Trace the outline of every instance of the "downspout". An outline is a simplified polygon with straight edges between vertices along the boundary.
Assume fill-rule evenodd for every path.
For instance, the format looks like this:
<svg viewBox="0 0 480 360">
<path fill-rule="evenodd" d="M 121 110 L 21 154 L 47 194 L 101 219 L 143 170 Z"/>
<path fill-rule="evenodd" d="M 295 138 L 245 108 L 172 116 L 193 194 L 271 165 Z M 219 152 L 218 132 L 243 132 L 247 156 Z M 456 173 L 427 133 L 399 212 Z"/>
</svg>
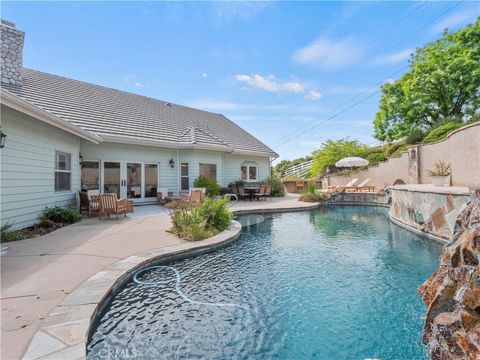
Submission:
<svg viewBox="0 0 480 360">
<path fill-rule="evenodd" d="M 181 186 L 181 166 L 180 161 L 179 150 L 177 147 L 177 188 L 178 196 L 180 196 Z"/>
</svg>

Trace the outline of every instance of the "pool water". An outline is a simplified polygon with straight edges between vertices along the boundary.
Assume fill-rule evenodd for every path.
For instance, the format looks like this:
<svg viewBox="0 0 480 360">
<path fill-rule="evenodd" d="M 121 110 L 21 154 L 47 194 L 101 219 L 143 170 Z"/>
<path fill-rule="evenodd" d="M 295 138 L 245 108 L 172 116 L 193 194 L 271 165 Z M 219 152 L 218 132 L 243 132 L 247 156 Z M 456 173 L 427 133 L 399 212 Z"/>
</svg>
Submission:
<svg viewBox="0 0 480 360">
<path fill-rule="evenodd" d="M 276 358 L 283 359 L 427 359 L 427 352 L 421 342 L 424 308 L 416 290 L 438 266 L 442 246 L 389 223 L 386 208 L 344 206 L 318 209 L 314 211 L 259 216 L 263 222 L 243 228 L 241 237 L 231 245 L 215 252 L 171 263 L 164 267 L 143 270 L 114 295 L 98 318 L 90 337 L 87 350 L 89 359 L 123 358 L 150 359 L 201 358 L 216 359 Z M 256 223 L 250 217 L 246 223 Z"/>
</svg>

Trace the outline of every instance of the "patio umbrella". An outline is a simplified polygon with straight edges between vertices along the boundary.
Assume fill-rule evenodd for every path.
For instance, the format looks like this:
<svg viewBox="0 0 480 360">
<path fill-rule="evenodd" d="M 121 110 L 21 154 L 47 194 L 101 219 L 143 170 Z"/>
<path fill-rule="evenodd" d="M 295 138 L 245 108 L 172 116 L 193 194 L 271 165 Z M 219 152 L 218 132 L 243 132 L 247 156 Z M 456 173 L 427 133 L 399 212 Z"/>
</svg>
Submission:
<svg viewBox="0 0 480 360">
<path fill-rule="evenodd" d="M 340 167 L 351 167 L 351 168 L 359 166 L 367 166 L 369 163 L 369 161 L 365 159 L 358 157 L 347 157 L 340 160 L 335 163 L 335 166 Z"/>
<path fill-rule="evenodd" d="M 335 165 L 337 167 L 350 167 L 352 171 L 354 167 L 363 166 L 367 166 L 369 163 L 369 161 L 365 159 L 358 157 L 346 157 L 336 162 Z"/>
</svg>

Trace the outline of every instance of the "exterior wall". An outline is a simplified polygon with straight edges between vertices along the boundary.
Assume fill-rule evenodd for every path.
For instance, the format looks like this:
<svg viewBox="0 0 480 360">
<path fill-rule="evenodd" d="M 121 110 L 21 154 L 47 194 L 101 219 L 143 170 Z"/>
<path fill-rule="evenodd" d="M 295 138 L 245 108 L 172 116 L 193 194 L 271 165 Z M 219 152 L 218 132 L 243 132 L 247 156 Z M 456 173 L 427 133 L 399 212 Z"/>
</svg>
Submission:
<svg viewBox="0 0 480 360">
<path fill-rule="evenodd" d="M 271 172 L 270 165 L 270 161 L 268 157 L 257 157 L 245 155 L 230 154 L 226 153 L 223 155 L 224 165 L 223 186 L 227 186 L 229 184 L 238 180 L 241 178 L 240 168 L 242 163 L 247 162 L 255 162 L 258 166 L 258 181 L 264 180 L 270 176 Z"/>
<path fill-rule="evenodd" d="M 403 152 L 400 157 L 390 159 L 375 166 L 370 166 L 367 170 L 355 173 L 350 176 L 329 176 L 327 185 L 343 185 L 349 182 L 351 178 L 358 178 L 360 183 L 363 179 L 371 178 L 369 185 L 373 185 L 378 188 L 385 188 L 393 184 L 396 179 L 402 179 L 406 183 L 412 183 L 431 184 L 431 178 L 427 175 L 427 171 L 433 169 L 435 160 L 442 160 L 452 165 L 451 186 L 463 186 L 471 188 L 480 188 L 480 140 L 480 123 L 476 123 L 458 130 L 450 134 L 448 138 L 435 143 L 415 146 L 409 149 L 416 149 L 419 154 L 409 160 L 409 152 Z"/>
<path fill-rule="evenodd" d="M 133 162 L 140 161 L 159 163 L 159 177 L 160 187 L 164 187 L 173 192 L 178 193 L 177 173 L 178 169 L 177 153 L 176 149 L 171 149 L 156 147 L 133 145 L 128 144 L 110 143 L 94 144 L 90 142 L 81 140 L 80 151 L 84 160 L 129 161 Z M 168 161 L 173 158 L 175 162 L 175 167 L 171 168 Z"/>
<path fill-rule="evenodd" d="M 198 150 L 180 150 L 180 163 L 185 163 L 185 162 L 189 164 L 189 183 L 190 187 L 194 187 L 193 183 L 199 176 L 199 164 L 216 164 L 217 170 L 217 183 L 223 187 L 223 168 L 222 153 L 213 151 L 202 150 Z"/>
<path fill-rule="evenodd" d="M 469 194 L 453 193 L 447 193 L 448 188 L 442 188 L 443 192 L 421 191 L 412 191 L 408 189 L 408 185 L 394 187 L 390 190 L 391 196 L 390 216 L 394 219 L 418 230 L 432 234 L 443 238 L 449 240 L 453 234 L 456 219 L 458 214 L 470 199 Z M 427 186 L 425 185 L 416 185 L 419 186 Z"/>
<path fill-rule="evenodd" d="M 0 150 L 1 179 L 0 184 L 1 210 L 1 224 L 12 223 L 14 228 L 22 228 L 30 226 L 37 222 L 38 217 L 45 207 L 60 206 L 67 206 L 76 200 L 76 193 L 79 187 L 79 158 L 80 142 L 79 138 L 7 107 L 1 106 L 2 131 L 7 135 L 5 147 Z M 63 151 L 71 154 L 72 173 L 71 178 L 71 191 L 54 192 L 55 150 Z"/>
</svg>

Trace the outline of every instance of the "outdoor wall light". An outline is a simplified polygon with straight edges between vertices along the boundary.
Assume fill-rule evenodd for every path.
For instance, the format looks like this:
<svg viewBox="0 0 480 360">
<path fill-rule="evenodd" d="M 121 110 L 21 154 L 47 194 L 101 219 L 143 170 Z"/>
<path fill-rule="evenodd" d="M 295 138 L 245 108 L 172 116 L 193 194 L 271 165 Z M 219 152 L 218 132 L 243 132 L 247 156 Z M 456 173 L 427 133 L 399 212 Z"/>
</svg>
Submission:
<svg viewBox="0 0 480 360">
<path fill-rule="evenodd" d="M 0 127 L 0 148 L 4 148 L 6 139 L 6 135 L 1 129 Z"/>
<path fill-rule="evenodd" d="M 169 164 L 171 168 L 174 168 L 175 164 L 175 162 L 172 157 L 169 161 Z"/>
<path fill-rule="evenodd" d="M 83 156 L 80 152 L 79 154 L 79 164 L 82 165 L 83 163 Z"/>
</svg>

